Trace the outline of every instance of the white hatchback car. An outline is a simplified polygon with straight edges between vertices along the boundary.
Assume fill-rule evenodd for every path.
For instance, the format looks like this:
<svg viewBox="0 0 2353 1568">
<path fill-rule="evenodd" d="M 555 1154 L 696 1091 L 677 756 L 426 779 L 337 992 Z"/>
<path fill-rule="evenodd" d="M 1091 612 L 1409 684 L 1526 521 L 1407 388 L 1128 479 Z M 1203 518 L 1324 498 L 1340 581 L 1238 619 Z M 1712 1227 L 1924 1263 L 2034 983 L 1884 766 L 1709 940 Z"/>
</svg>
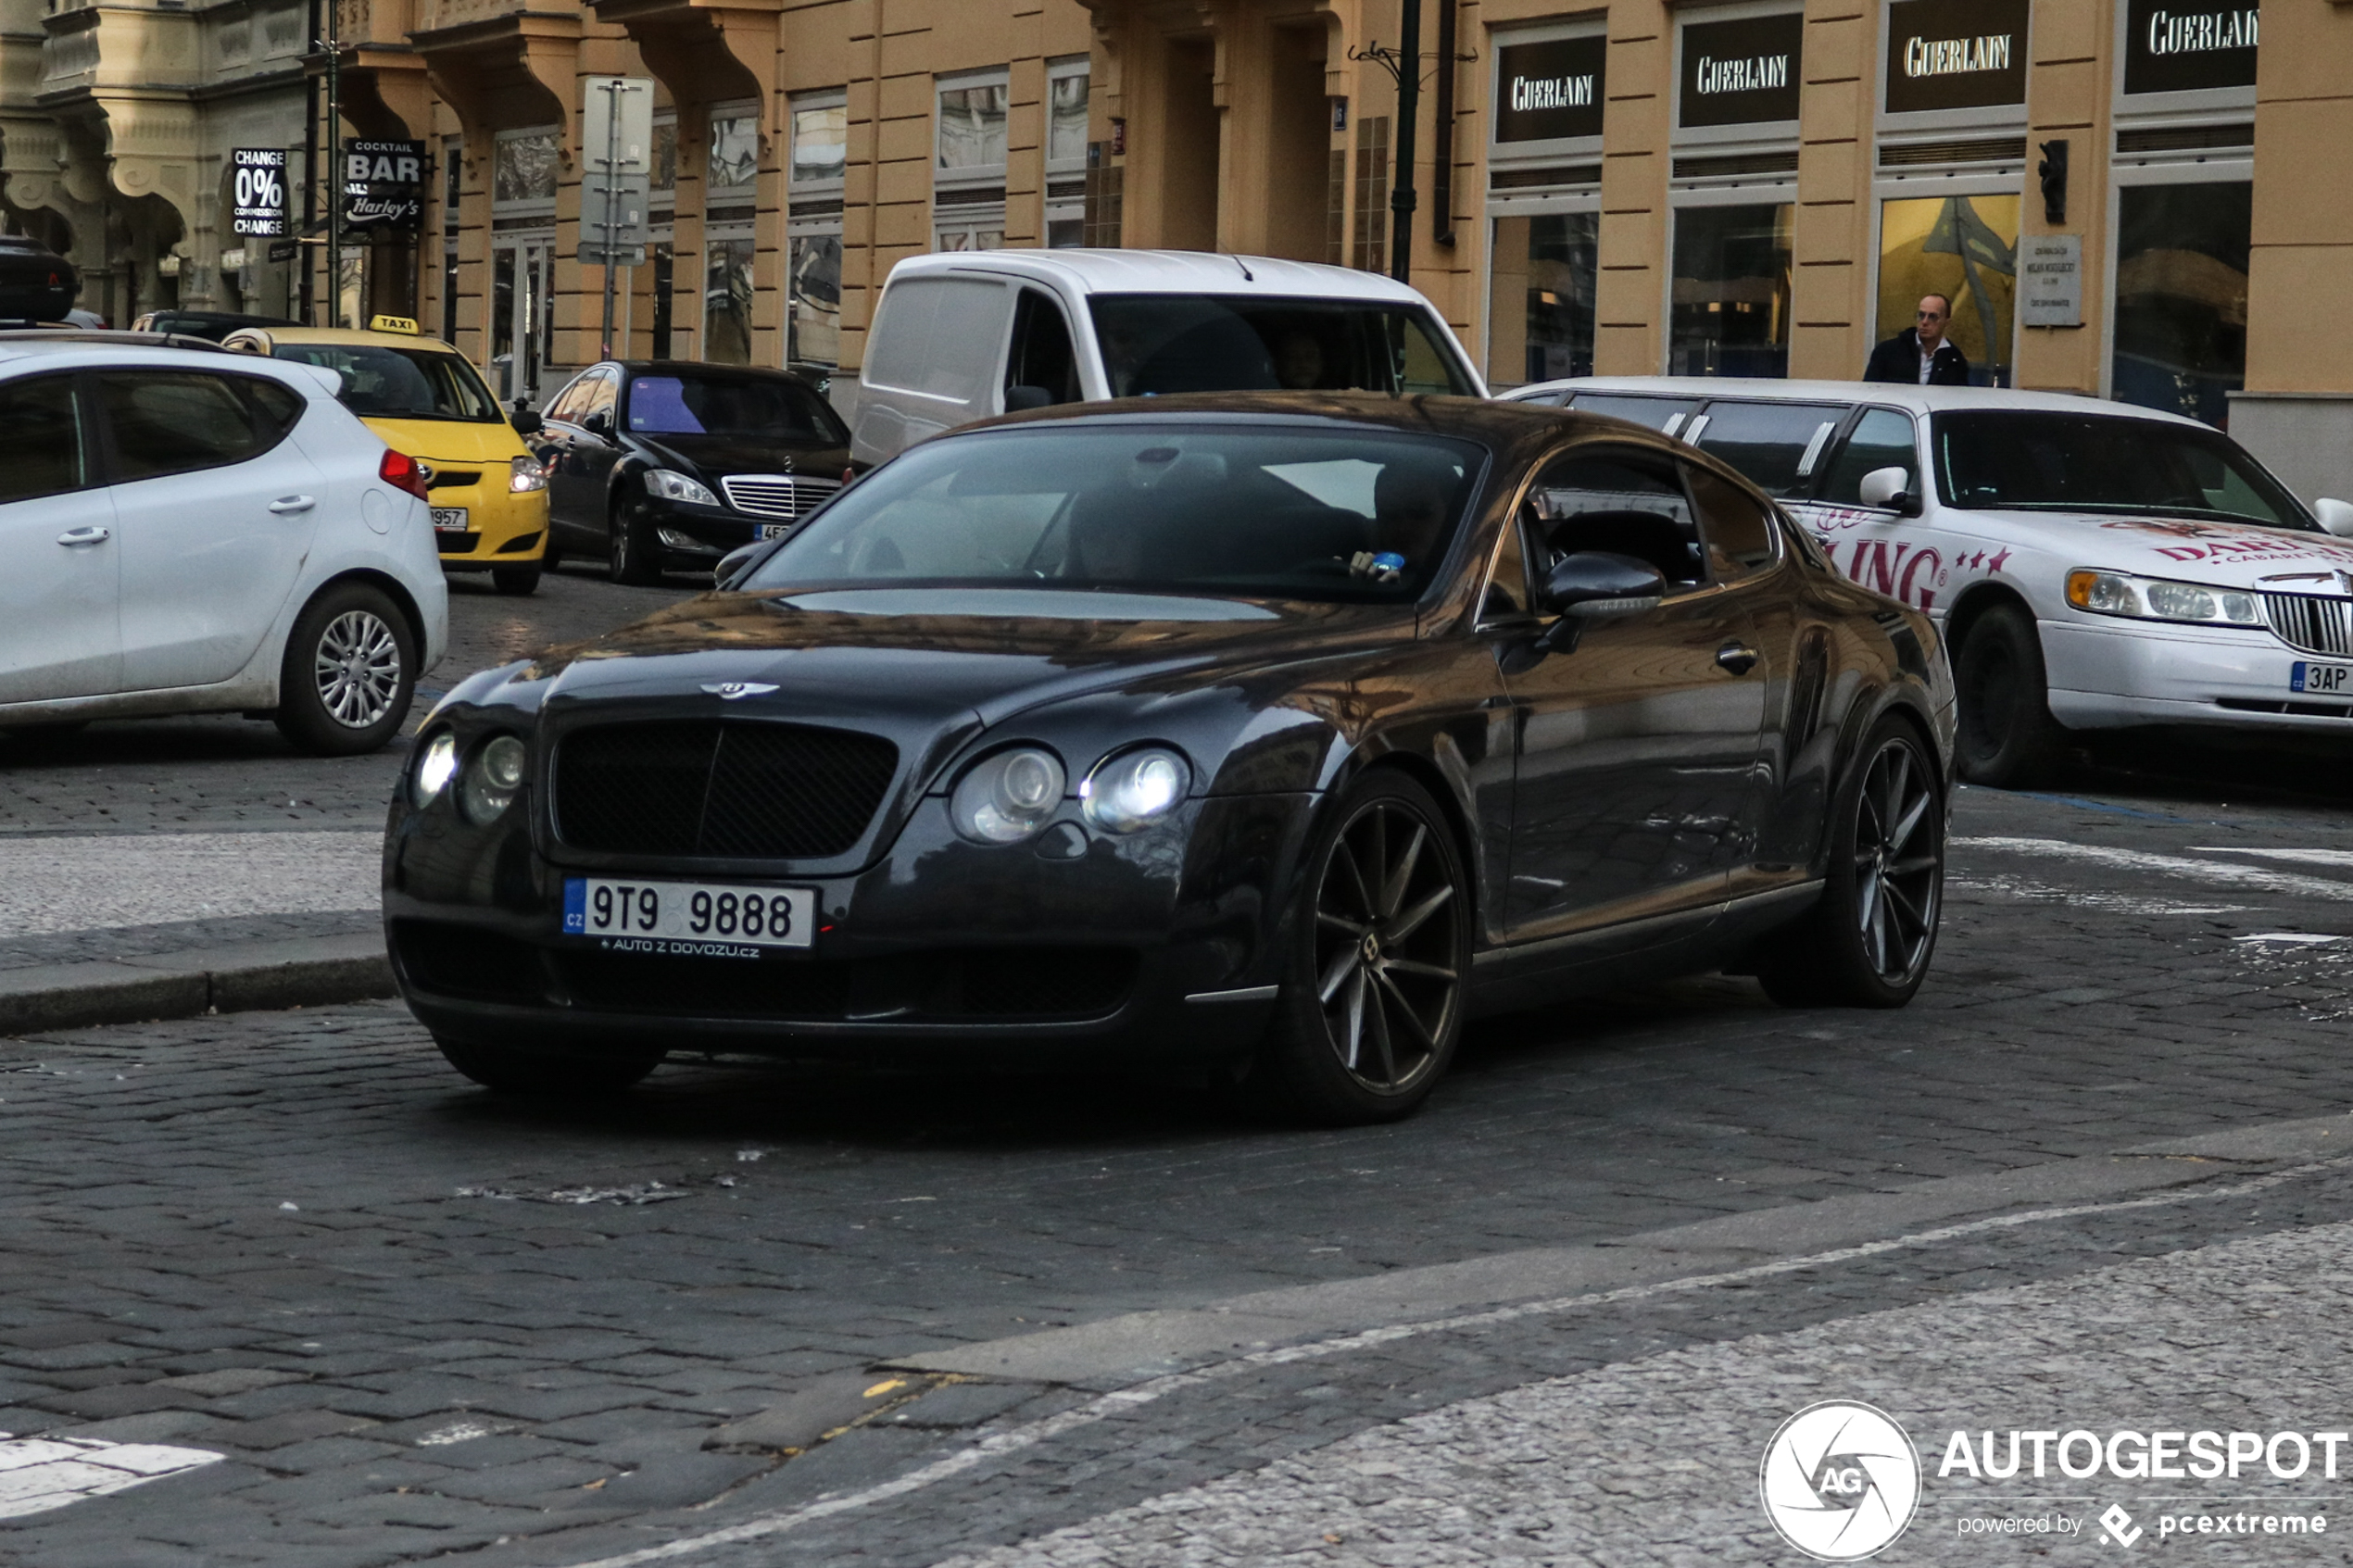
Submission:
<svg viewBox="0 0 2353 1568">
<path fill-rule="evenodd" d="M 266 711 L 298 746 L 326 756 L 375 749 L 400 729 L 420 674 L 440 658 L 447 642 L 447 595 L 418 465 L 391 450 L 336 401 L 333 374 L 295 364 L 124 341 L 122 333 L 0 332 L 0 729 L 32 730 L 100 719 L 209 711 Z"/>
<path fill-rule="evenodd" d="M 1516 389 L 1509 397 L 1631 419 L 1688 441 L 1738 468 L 1802 521 L 1845 575 L 1927 611 L 1943 626 L 1957 672 L 1961 776 L 1993 785 L 2029 780 L 2070 731 L 2149 726 L 2353 735 L 2353 505 L 2323 499 L 2311 511 L 2223 433 L 2184 418 L 2068 395 L 1838 383 L 1656 378 L 1587 378 Z"/>
</svg>

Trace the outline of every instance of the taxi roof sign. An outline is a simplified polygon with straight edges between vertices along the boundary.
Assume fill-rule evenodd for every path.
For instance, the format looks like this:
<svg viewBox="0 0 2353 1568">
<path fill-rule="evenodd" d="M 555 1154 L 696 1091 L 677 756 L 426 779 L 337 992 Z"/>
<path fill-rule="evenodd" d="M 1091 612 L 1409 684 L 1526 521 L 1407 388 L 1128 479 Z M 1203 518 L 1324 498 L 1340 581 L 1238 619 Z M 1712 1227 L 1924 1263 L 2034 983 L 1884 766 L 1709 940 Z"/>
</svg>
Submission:
<svg viewBox="0 0 2353 1568">
<path fill-rule="evenodd" d="M 415 319 L 379 313 L 371 319 L 370 325 L 371 331 L 421 335 L 422 328 Z"/>
</svg>

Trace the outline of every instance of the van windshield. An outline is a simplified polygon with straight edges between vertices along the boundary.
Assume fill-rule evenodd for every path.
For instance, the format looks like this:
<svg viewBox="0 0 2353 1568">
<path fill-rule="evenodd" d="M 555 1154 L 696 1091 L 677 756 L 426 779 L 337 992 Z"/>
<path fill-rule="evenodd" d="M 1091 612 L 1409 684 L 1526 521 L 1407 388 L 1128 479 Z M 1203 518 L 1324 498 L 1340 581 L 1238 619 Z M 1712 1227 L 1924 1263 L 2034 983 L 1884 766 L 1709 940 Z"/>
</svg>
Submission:
<svg viewBox="0 0 2353 1568">
<path fill-rule="evenodd" d="M 1089 305 L 1114 397 L 1240 390 L 1362 390 L 1393 394 L 1478 395 L 1453 354 L 1433 336 L 1426 313 L 1407 307 L 1316 299 L 1196 295 L 1099 295 Z"/>
<path fill-rule="evenodd" d="M 1218 428 L 1129 420 L 1106 428 L 1019 427 L 942 439 L 915 447 L 838 495 L 739 587 L 1016 585 L 1036 590 L 1085 589 L 1336 602 L 1407 603 L 1420 596 L 1442 563 L 1485 465 L 1481 448 L 1458 441 L 1391 432 Z"/>
</svg>

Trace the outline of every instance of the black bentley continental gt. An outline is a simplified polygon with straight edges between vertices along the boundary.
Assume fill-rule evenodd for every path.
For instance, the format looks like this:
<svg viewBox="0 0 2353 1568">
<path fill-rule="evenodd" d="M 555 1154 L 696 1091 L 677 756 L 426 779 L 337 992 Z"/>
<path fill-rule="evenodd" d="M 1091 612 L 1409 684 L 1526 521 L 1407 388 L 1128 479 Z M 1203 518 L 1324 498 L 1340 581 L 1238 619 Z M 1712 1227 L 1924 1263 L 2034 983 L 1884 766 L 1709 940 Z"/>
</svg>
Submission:
<svg viewBox="0 0 2353 1568">
<path fill-rule="evenodd" d="M 1429 1094 L 1470 1017 L 1680 972 L 1752 972 L 1785 1004 L 1897 1007 L 1921 985 L 1937 936 L 1954 716 L 1948 668 L 1928 619 L 1841 578 L 1761 493 L 1709 458 L 1629 422 L 1441 396 L 1220 395 L 1037 411 L 935 438 L 859 479 L 793 534 L 731 564 L 724 586 L 601 638 L 468 678 L 433 713 L 389 816 L 383 895 L 391 952 L 407 999 L 460 1073 L 499 1090 L 561 1095 L 625 1086 L 678 1048 L 906 1060 L 1003 1047 L 1091 1063 L 1193 1060 L 1253 1075 L 1310 1118 L 1340 1123 L 1403 1116 Z"/>
</svg>

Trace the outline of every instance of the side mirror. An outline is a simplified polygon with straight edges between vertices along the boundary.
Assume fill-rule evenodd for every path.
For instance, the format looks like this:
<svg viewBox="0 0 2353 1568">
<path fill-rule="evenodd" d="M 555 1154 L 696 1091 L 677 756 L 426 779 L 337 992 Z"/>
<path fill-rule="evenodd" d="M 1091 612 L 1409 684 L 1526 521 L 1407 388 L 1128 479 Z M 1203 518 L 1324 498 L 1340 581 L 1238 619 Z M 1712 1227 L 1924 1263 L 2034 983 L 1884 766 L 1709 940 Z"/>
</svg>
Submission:
<svg viewBox="0 0 2353 1568">
<path fill-rule="evenodd" d="M 729 589 L 768 553 L 775 541 L 762 540 L 739 546 L 724 557 L 713 570 L 713 586 L 720 590 Z"/>
<path fill-rule="evenodd" d="M 610 409 L 598 409 L 587 415 L 582 422 L 582 428 L 589 434 L 601 439 L 610 437 L 614 430 L 614 420 Z"/>
<path fill-rule="evenodd" d="M 520 435 L 528 436 L 539 433 L 543 430 L 545 421 L 539 413 L 526 408 L 521 408 L 512 412 L 510 417 L 510 427 Z"/>
<path fill-rule="evenodd" d="M 1920 507 L 1910 492 L 1910 470 L 1899 466 L 1891 466 L 1872 470 L 1863 476 L 1858 488 L 1858 498 L 1861 505 L 1877 508 L 1892 509 L 1907 516 L 1919 514 Z"/>
<path fill-rule="evenodd" d="M 1009 414 L 1053 406 L 1058 400 L 1051 391 L 1044 387 L 1028 384 L 1009 386 L 1004 393 L 1004 411 Z"/>
<path fill-rule="evenodd" d="M 2323 497 L 2314 503 L 2314 512 L 2323 530 L 2334 536 L 2353 537 L 2353 504 L 2341 499 Z"/>
<path fill-rule="evenodd" d="M 1557 562 L 1547 574 L 1539 595 L 1539 609 L 1561 618 L 1543 636 L 1546 651 L 1573 652 L 1588 621 L 1640 613 L 1657 608 L 1664 596 L 1665 579 L 1655 567 L 1631 557 L 1607 552 L 1574 552 Z"/>
</svg>

